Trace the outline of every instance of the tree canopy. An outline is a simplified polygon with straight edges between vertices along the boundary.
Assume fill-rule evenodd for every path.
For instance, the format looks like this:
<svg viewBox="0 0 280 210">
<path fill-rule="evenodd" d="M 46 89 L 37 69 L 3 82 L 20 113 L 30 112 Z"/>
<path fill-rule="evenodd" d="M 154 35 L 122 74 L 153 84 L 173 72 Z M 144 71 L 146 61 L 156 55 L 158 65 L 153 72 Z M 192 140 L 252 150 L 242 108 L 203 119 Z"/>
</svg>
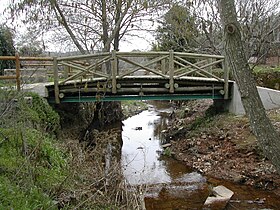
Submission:
<svg viewBox="0 0 280 210">
<path fill-rule="evenodd" d="M 138 36 L 138 30 L 145 30 L 144 24 L 152 22 L 158 11 L 170 5 L 170 0 L 150 0 L 152 1 L 142 0 L 138 1 L 132 0 L 95 0 L 91 1 L 85 0 L 43 0 L 39 1 L 35 0 L 18 0 L 12 2 L 6 11 L 10 13 L 12 18 L 19 17 L 24 17 L 24 22 L 29 25 L 36 26 L 36 30 L 45 31 L 52 31 L 56 35 L 56 42 L 73 43 L 80 52 L 84 54 L 98 50 L 108 51 L 112 48 L 119 50 L 119 41 L 126 36 Z M 146 30 L 149 30 L 147 26 Z"/>
<path fill-rule="evenodd" d="M 196 37 L 198 32 L 195 22 L 195 18 L 191 15 L 188 7 L 179 4 L 175 4 L 163 17 L 163 21 L 159 21 L 160 26 L 156 29 L 156 42 L 152 49 L 164 51 L 172 50 L 177 51 L 192 51 L 192 49 L 195 45 L 194 37 Z"/>
<path fill-rule="evenodd" d="M 0 56 L 4 56 L 15 55 L 15 51 L 13 38 L 13 34 L 11 30 L 7 27 L 3 25 L 0 25 Z M 15 65 L 13 61 L 5 60 L 1 60 L 0 63 L 0 75 L 3 75 L 4 69 L 13 68 Z"/>
<path fill-rule="evenodd" d="M 44 42 L 43 40 L 39 40 L 38 37 L 39 37 L 37 33 L 33 33 L 32 31 L 28 31 L 27 33 L 23 34 L 18 38 L 17 37 L 16 48 L 17 50 L 21 56 L 37 56 L 42 55 L 43 51 L 45 47 Z"/>
<path fill-rule="evenodd" d="M 246 0 L 235 0 L 235 6 L 237 18 L 240 24 L 240 31 L 245 47 L 245 52 L 247 59 L 252 56 L 256 56 L 260 62 L 266 56 L 273 43 L 273 31 L 279 27 L 279 11 L 280 1 L 270 0 L 254 0 L 250 1 Z M 219 8 L 216 0 L 194 0 L 192 6 L 192 10 L 199 26 L 200 33 L 196 38 L 200 51 L 206 51 L 212 53 L 219 54 L 223 54 L 223 33 L 220 14 L 219 16 Z"/>
</svg>

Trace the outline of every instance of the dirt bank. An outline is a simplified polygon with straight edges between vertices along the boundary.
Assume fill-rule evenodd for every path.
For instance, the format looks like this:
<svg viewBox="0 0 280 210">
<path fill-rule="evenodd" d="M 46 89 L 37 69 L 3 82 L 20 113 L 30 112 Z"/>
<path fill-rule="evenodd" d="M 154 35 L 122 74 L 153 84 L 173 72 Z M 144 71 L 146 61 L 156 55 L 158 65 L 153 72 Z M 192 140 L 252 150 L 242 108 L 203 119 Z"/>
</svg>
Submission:
<svg viewBox="0 0 280 210">
<path fill-rule="evenodd" d="M 264 157 L 259 149 L 255 136 L 251 133 L 248 119 L 244 116 L 236 116 L 229 114 L 218 114 L 210 117 L 209 112 L 209 108 L 212 103 L 210 99 L 205 101 L 191 102 L 182 105 L 178 112 L 176 110 L 176 116 L 169 126 L 166 136 L 168 140 L 172 143 L 171 152 L 175 158 L 182 161 L 187 165 L 204 174 L 215 177 L 239 183 L 250 185 L 267 190 L 272 191 L 280 196 L 280 176 L 276 171 L 273 165 Z M 280 110 L 273 110 L 268 113 L 277 129 L 280 130 Z"/>
</svg>

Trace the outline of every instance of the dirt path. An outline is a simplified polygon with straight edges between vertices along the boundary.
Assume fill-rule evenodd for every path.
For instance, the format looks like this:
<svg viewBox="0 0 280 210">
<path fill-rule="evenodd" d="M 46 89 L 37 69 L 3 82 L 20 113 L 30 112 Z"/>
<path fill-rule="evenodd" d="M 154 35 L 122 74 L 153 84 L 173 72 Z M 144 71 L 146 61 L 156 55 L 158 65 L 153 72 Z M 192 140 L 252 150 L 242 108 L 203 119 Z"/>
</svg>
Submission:
<svg viewBox="0 0 280 210">
<path fill-rule="evenodd" d="M 172 144 L 171 149 L 173 155 L 177 159 L 185 162 L 185 164 L 206 175 L 252 186 L 270 191 L 280 195 L 280 176 L 276 171 L 273 165 L 263 156 L 258 148 L 255 136 L 251 133 L 249 123 L 247 118 L 243 116 L 235 116 L 228 114 L 219 114 L 212 117 L 206 117 L 212 102 L 206 99 L 205 101 L 193 102 L 183 105 L 176 113 L 176 117 L 172 122 L 168 130 L 167 137 Z M 280 110 L 273 110 L 268 113 L 275 126 L 280 130 Z"/>
</svg>

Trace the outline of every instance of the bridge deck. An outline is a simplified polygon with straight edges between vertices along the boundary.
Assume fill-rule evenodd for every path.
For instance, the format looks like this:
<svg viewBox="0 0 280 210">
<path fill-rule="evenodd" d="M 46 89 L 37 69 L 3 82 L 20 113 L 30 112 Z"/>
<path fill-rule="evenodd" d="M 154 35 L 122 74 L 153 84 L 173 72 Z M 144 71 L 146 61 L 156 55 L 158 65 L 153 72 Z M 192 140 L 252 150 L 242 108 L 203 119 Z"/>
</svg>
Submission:
<svg viewBox="0 0 280 210">
<path fill-rule="evenodd" d="M 160 76 L 150 75 L 143 76 L 128 76 L 121 78 L 117 77 L 117 92 L 112 94 L 112 88 L 111 81 L 104 77 L 82 80 L 69 81 L 64 84 L 59 85 L 60 97 L 61 102 L 71 102 L 94 101 L 110 101 L 133 100 L 175 100 L 198 99 L 204 98 L 221 99 L 223 98 L 224 82 L 213 78 L 191 77 L 187 77 L 174 78 L 174 93 L 170 94 L 169 83 L 169 78 L 164 78 Z M 47 88 L 49 95 L 48 97 L 50 101 L 54 101 L 55 94 L 54 91 L 54 85 L 48 85 Z"/>
</svg>

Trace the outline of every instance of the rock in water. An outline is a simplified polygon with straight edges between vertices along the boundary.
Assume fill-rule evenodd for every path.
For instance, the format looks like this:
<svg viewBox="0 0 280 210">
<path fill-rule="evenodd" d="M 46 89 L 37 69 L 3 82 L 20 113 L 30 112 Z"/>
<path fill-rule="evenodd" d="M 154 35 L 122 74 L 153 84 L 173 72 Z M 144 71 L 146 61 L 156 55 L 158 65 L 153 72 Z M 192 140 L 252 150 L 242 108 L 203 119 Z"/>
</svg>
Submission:
<svg viewBox="0 0 280 210">
<path fill-rule="evenodd" d="M 204 206 L 211 207 L 214 205 L 216 206 L 216 205 L 220 207 L 217 209 L 224 209 L 226 206 L 229 200 L 230 200 L 234 193 L 232 191 L 225 187 L 221 185 L 220 186 L 214 187 L 212 190 L 213 195 L 209 196 L 208 197 L 205 202 L 204 205 Z"/>
</svg>

